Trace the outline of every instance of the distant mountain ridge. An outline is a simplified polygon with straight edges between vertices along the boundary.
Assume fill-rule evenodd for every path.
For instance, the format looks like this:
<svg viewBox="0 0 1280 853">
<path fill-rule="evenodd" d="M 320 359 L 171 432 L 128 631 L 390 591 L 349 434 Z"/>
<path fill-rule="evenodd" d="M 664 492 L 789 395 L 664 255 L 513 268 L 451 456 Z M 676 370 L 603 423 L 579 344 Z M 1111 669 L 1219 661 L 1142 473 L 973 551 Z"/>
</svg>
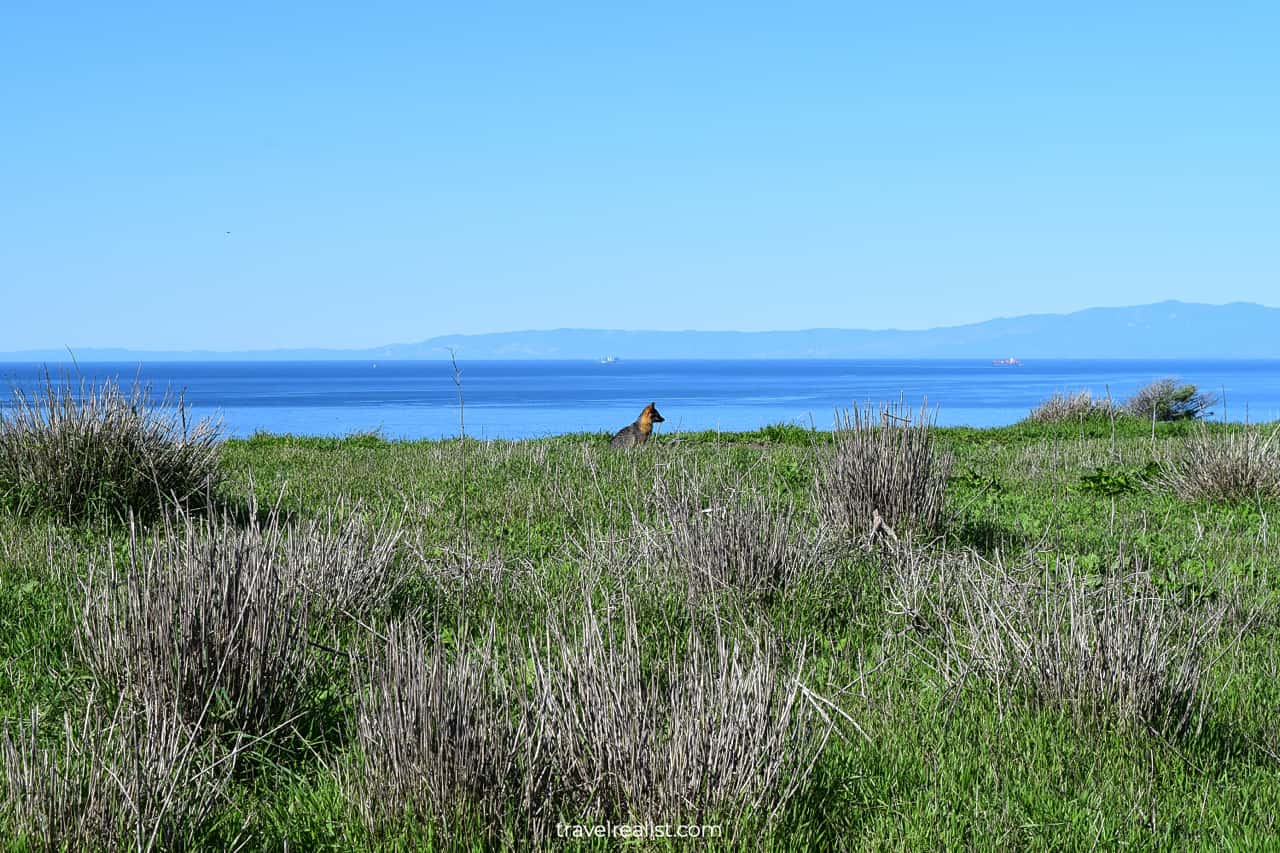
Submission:
<svg viewBox="0 0 1280 853">
<path fill-rule="evenodd" d="M 767 358 L 1254 358 L 1280 358 L 1280 309 L 1244 302 L 1216 305 L 1172 301 L 1121 308 L 1093 308 L 1066 314 L 1043 314 L 994 319 L 972 324 L 913 331 L 824 328 L 795 331 L 734 332 L 730 331 L 643 331 L 566 329 L 441 336 L 419 342 L 364 349 L 284 349 L 229 352 L 199 351 L 150 351 L 71 347 L 78 361 L 355 360 L 438 359 L 452 347 L 461 359 L 576 359 L 705 358 L 728 359 Z M 2 361 L 66 361 L 70 357 L 66 348 L 0 353 Z"/>
</svg>

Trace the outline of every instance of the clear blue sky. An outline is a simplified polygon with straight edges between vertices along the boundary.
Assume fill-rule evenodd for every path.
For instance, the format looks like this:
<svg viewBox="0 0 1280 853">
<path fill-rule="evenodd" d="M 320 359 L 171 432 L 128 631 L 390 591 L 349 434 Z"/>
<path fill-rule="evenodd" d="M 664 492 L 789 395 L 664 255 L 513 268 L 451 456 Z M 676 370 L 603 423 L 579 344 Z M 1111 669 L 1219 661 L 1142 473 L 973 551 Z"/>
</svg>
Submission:
<svg viewBox="0 0 1280 853">
<path fill-rule="evenodd" d="M 421 339 L 439 334 L 564 327 L 677 329 L 920 328 L 1011 315 L 1173 299 L 1280 302 L 1280 2 L 1226 3 L 1034 3 L 550 3 L 62 4 L 6 1 L 0 11 L 0 351 L 65 345 L 158 348 L 352 347 Z"/>
</svg>

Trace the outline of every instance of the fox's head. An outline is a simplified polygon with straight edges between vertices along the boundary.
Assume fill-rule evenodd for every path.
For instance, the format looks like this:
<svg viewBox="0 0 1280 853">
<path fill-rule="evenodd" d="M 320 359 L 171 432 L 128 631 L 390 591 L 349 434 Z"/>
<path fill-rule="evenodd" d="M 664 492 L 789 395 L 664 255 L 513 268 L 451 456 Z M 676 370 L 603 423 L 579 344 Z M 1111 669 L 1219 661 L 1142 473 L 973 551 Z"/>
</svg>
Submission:
<svg viewBox="0 0 1280 853">
<path fill-rule="evenodd" d="M 656 408 L 656 404 L 652 402 L 641 412 L 641 421 L 664 422 L 664 418 L 660 414 Z"/>
</svg>

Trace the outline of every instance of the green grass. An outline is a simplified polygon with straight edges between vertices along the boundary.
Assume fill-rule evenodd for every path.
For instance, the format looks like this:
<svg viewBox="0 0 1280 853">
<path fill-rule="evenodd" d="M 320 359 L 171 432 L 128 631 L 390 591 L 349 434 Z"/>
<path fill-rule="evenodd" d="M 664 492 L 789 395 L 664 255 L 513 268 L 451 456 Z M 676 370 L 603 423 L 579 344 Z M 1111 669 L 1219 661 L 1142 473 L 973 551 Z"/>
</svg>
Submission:
<svg viewBox="0 0 1280 853">
<path fill-rule="evenodd" d="M 401 618 L 480 636 L 488 624 L 514 637 L 537 636 L 550 619 L 573 619 L 583 606 L 583 577 L 598 577 L 590 595 L 603 607 L 625 590 L 634 602 L 646 667 L 659 667 L 689 632 L 721 627 L 737 638 L 767 629 L 792 661 L 805 654 L 805 683 L 858 723 L 841 726 L 776 824 L 709 845 L 714 849 L 1036 849 L 1264 847 L 1280 834 L 1280 550 L 1270 524 L 1280 513 L 1277 501 L 1189 502 L 1147 485 L 1147 475 L 1198 427 L 1188 423 L 1152 424 L 1124 418 L 987 429 L 939 429 L 938 441 L 955 456 L 940 547 L 1003 555 L 1046 554 L 1098 573 L 1140 559 L 1162 589 L 1192 608 L 1205 598 L 1234 601 L 1208 675 L 1212 696 L 1201 728 L 1176 737 L 1119 727 L 1104 719 L 1082 722 L 1027 697 L 998 697 L 981 677 L 947 688 L 901 643 L 902 620 L 888 610 L 881 558 L 852 542 L 831 551 L 831 571 L 768 597 L 733 589 L 691 599 L 678 574 L 609 557 L 601 537 L 630 535 L 651 522 L 655 479 L 703 471 L 709 507 L 734 488 L 796 505 L 801 525 L 818 524 L 812 496 L 815 468 L 832 450 L 831 434 L 781 424 L 750 433 L 661 435 L 637 453 L 610 452 L 602 435 L 571 435 L 524 442 L 397 442 L 372 434 L 336 439 L 259 435 L 223 445 L 221 500 L 228 506 L 277 503 L 296 519 L 319 518 L 340 499 L 358 502 L 370 518 L 389 516 L 405 527 L 401 555 L 410 575 L 374 622 L 339 620 L 323 628 L 326 681 L 296 731 L 253 747 L 202 841 L 216 850 L 243 832 L 251 849 L 421 849 L 484 846 L 484 841 L 409 820 L 368 828 L 345 804 L 339 776 L 354 756 L 352 711 L 357 693 L 339 653 L 375 647 L 379 626 Z M 95 684 L 74 643 L 86 565 L 109 550 L 123 555 L 129 533 L 122 523 L 67 524 L 0 508 L 0 720 L 15 724 L 40 711 L 43 742 L 56 743 L 63 714 L 81 715 Z M 0 819 L 6 849 L 24 849 Z"/>
</svg>

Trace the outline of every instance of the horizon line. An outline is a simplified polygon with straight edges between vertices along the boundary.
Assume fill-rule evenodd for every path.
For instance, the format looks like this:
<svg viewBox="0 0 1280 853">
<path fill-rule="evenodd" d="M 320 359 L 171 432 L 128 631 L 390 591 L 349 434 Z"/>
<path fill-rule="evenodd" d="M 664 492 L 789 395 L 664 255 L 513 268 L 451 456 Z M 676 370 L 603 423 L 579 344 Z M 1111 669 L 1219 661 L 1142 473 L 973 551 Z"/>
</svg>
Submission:
<svg viewBox="0 0 1280 853">
<path fill-rule="evenodd" d="M 1275 306 L 1240 300 L 1222 303 L 1197 302 L 1169 299 L 1156 302 L 1117 306 L 1092 306 L 1065 312 L 1047 312 L 991 317 L 986 320 L 918 329 L 904 329 L 895 327 L 875 329 L 837 326 L 817 326 L 795 329 L 740 330 L 732 329 L 628 329 L 567 326 L 541 329 L 519 329 L 483 332 L 457 332 L 434 335 L 415 341 L 387 343 L 364 346 L 336 346 L 314 345 L 228 349 L 201 348 L 186 350 L 159 348 L 137 348 L 121 345 L 100 345 L 73 347 L 67 344 L 45 348 L 36 347 L 0 352 L 0 358 L 29 356 L 34 360 L 48 361 L 48 358 L 36 358 L 37 354 L 66 350 L 70 355 L 70 361 L 76 361 L 75 350 L 90 351 L 117 351 L 145 356 L 190 355 L 247 355 L 313 351 L 323 353 L 348 353 L 424 345 L 435 341 L 508 335 L 579 333 L 674 335 L 684 334 L 743 335 L 796 334 L 827 332 L 886 334 L 919 334 L 972 327 L 996 322 L 1051 317 L 1064 318 L 1095 311 L 1120 311 L 1171 305 L 1218 308 L 1246 306 L 1270 310 L 1280 310 Z M 525 356 L 522 360 L 557 360 Z M 777 356 L 772 358 L 798 359 L 804 356 Z M 591 360 L 585 357 L 558 360 Z M 887 358 L 880 355 L 866 358 Z"/>
</svg>

